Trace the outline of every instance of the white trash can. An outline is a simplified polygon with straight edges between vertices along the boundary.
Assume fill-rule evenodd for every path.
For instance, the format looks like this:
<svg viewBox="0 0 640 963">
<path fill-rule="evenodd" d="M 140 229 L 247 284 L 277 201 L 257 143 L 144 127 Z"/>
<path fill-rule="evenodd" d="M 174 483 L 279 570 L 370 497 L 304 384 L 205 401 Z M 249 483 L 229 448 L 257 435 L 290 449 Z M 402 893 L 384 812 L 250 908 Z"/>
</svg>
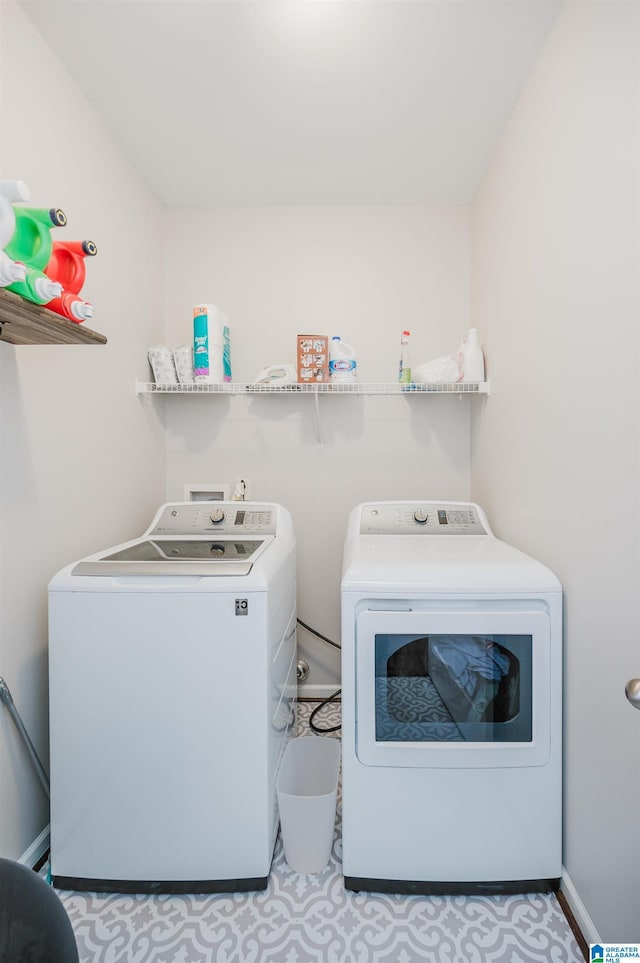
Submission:
<svg viewBox="0 0 640 963">
<path fill-rule="evenodd" d="M 339 739 L 319 736 L 292 738 L 285 751 L 277 780 L 277 793 L 285 858 L 291 869 L 299 873 L 309 874 L 321 872 L 329 862 L 335 823 L 338 780 L 339 776 L 341 745 Z"/>
</svg>

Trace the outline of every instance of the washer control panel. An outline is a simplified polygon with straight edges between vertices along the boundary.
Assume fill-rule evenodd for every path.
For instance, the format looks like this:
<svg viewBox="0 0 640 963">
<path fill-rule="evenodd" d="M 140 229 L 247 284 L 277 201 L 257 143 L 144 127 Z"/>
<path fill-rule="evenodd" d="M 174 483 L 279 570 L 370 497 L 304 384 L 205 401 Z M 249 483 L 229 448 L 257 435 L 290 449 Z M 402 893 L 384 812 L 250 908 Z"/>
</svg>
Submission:
<svg viewBox="0 0 640 963">
<path fill-rule="evenodd" d="M 368 504 L 362 507 L 360 526 L 360 535 L 419 535 L 423 534 L 452 536 L 461 535 L 484 535 L 489 534 L 480 520 L 476 505 L 468 503 L 405 502 L 401 503 L 390 503 Z"/>
<path fill-rule="evenodd" d="M 269 504 L 233 502 L 188 502 L 163 505 L 148 534 L 153 536 L 164 535 L 210 535 L 214 533 L 224 535 L 259 533 L 263 535 L 276 535 L 277 514 L 276 507 Z"/>
</svg>

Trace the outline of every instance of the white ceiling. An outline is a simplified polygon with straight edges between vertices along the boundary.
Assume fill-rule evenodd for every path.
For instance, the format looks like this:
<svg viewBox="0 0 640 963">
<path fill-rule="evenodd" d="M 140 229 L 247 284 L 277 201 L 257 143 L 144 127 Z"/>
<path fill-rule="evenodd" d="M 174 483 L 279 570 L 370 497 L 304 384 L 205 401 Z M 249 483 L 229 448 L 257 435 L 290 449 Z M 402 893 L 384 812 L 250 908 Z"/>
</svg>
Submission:
<svg viewBox="0 0 640 963">
<path fill-rule="evenodd" d="M 219 204 L 464 204 L 470 202 L 561 5 L 560 0 L 18 0 L 20 6 L 52 48 L 155 192 L 167 205 L 180 207 Z"/>
</svg>

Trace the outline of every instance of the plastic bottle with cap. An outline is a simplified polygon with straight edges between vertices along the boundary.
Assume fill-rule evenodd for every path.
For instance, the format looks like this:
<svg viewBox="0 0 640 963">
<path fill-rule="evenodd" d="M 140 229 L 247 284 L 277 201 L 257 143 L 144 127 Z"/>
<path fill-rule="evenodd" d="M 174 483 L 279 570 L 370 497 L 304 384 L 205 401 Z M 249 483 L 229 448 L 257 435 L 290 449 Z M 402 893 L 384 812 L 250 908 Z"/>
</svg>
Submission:
<svg viewBox="0 0 640 963">
<path fill-rule="evenodd" d="M 28 200 L 30 195 L 27 186 L 21 181 L 0 179 L 0 248 L 5 249 L 14 235 L 16 223 L 15 210 L 13 202 Z"/>
<path fill-rule="evenodd" d="M 338 336 L 333 336 L 330 344 L 329 353 L 329 370 L 331 382 L 337 383 L 342 382 L 355 382 L 357 379 L 357 365 L 355 353 L 355 349 L 344 341 Z"/>
<path fill-rule="evenodd" d="M 482 383 L 485 379 L 484 359 L 482 350 L 478 342 L 477 329 L 469 329 L 467 337 L 463 342 L 460 350 L 459 363 L 462 370 L 462 383 Z"/>
<path fill-rule="evenodd" d="M 27 266 L 24 280 L 7 285 L 7 289 L 37 304 L 45 305 L 62 294 L 62 286 L 49 278 L 41 271 Z"/>
<path fill-rule="evenodd" d="M 8 257 L 5 252 L 0 252 L 0 287 L 7 287 L 12 284 L 19 281 L 24 281 L 26 274 L 26 269 L 25 265 L 15 261 Z"/>
<path fill-rule="evenodd" d="M 7 289 L 37 304 L 45 305 L 62 294 L 62 286 L 49 278 L 40 270 L 27 266 L 25 279 L 7 285 Z"/>
<path fill-rule="evenodd" d="M 55 312 L 68 319 L 77 323 L 81 323 L 93 316 L 93 305 L 78 295 L 70 291 L 63 291 L 61 295 L 47 303 L 47 309 Z"/>
<path fill-rule="evenodd" d="M 25 265 L 11 258 L 4 250 L 14 236 L 16 221 L 13 202 L 29 200 L 29 191 L 24 182 L 15 180 L 0 180 L 0 287 L 6 287 L 13 283 L 24 280 L 26 276 L 26 269 Z"/>
<path fill-rule="evenodd" d="M 60 283 L 65 291 L 78 295 L 84 284 L 86 275 L 85 258 L 97 255 L 97 245 L 91 240 L 77 241 L 58 241 L 53 241 L 51 257 L 44 270 L 51 279 Z"/>
<path fill-rule="evenodd" d="M 66 216 L 62 210 L 54 208 L 49 209 L 38 208 L 14 207 L 15 221 L 15 229 L 12 237 L 5 248 L 6 252 L 13 260 L 22 262 L 28 266 L 43 271 L 50 261 L 53 245 L 51 229 L 56 226 L 65 226 L 67 222 Z"/>
<path fill-rule="evenodd" d="M 399 371 L 399 384 L 411 384 L 412 379 L 409 346 L 410 331 L 404 330 L 401 335 L 401 345 Z"/>
</svg>

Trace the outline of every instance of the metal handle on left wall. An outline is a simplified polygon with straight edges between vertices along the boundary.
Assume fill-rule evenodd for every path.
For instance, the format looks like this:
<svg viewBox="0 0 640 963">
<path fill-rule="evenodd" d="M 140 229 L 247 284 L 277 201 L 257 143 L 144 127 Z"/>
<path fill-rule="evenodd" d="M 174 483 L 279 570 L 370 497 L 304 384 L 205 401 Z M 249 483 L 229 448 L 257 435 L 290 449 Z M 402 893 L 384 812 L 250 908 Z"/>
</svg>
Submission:
<svg viewBox="0 0 640 963">
<path fill-rule="evenodd" d="M 48 798 L 50 794 L 50 788 L 48 778 L 15 705 L 9 689 L 4 679 L 0 676 L 0 700 L 6 705 L 19 733 L 23 740 L 35 767 L 38 776 Z"/>
<path fill-rule="evenodd" d="M 627 698 L 631 705 L 640 710 L 640 679 L 634 678 L 628 681 L 625 688 L 625 693 Z"/>
</svg>

